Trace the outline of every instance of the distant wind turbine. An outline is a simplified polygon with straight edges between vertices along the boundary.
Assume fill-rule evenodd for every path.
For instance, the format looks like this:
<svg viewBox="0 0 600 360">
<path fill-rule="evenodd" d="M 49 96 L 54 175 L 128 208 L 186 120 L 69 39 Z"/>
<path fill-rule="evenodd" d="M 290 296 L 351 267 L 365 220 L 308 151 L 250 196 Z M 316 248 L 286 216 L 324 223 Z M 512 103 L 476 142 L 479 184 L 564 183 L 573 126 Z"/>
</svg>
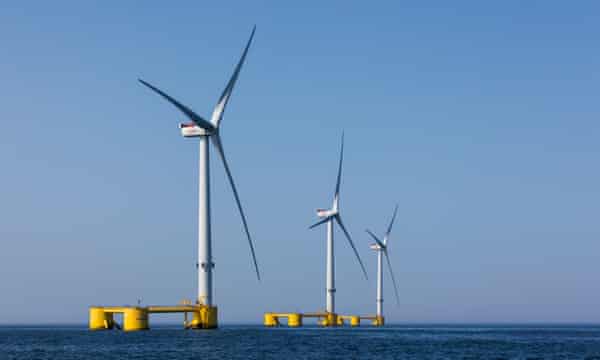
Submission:
<svg viewBox="0 0 600 360">
<path fill-rule="evenodd" d="M 382 257 L 385 256 L 394 287 L 397 304 L 399 304 L 399 298 L 397 286 L 395 278 L 389 257 L 388 250 L 388 241 L 392 228 L 395 219 L 397 214 L 398 206 L 396 205 L 392 218 L 382 241 L 369 230 L 365 230 L 376 242 L 369 247 L 377 252 L 378 261 L 377 270 L 377 296 L 376 300 L 377 304 L 377 319 L 378 325 L 383 325 L 383 270 Z"/>
<path fill-rule="evenodd" d="M 326 281 L 327 291 L 326 295 L 327 303 L 326 311 L 330 314 L 335 314 L 335 268 L 333 227 L 335 221 L 342 230 L 354 252 L 364 274 L 365 278 L 367 278 L 366 270 L 354 244 L 341 218 L 339 205 L 340 189 L 342 169 L 344 145 L 344 135 L 342 134 L 340 157 L 335 191 L 334 195 L 332 208 L 328 210 L 322 209 L 317 209 L 317 216 L 323 219 L 309 227 L 314 228 L 322 224 L 327 223 L 327 276 Z"/>
</svg>

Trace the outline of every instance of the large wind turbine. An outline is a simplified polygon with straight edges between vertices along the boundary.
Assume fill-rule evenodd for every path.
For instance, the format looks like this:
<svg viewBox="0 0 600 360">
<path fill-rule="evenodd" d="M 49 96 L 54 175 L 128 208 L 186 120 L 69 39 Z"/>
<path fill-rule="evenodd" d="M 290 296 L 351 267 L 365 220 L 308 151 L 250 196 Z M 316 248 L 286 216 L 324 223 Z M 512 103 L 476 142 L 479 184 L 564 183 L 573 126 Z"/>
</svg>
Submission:
<svg viewBox="0 0 600 360">
<path fill-rule="evenodd" d="M 383 309 L 383 270 L 382 257 L 385 256 L 388 267 L 393 284 L 397 302 L 399 305 L 399 298 L 397 286 L 388 253 L 388 239 L 399 207 L 396 205 L 392 218 L 385 234 L 381 242 L 368 228 L 366 231 L 376 242 L 369 247 L 377 252 L 378 261 L 377 266 L 377 295 L 376 299 L 377 305 L 377 310 L 375 324 L 380 326 L 384 324 Z"/>
<path fill-rule="evenodd" d="M 255 31 L 254 27 L 240 59 L 229 81 L 214 108 L 210 121 L 206 120 L 159 89 L 141 79 L 139 81 L 168 101 L 184 114 L 192 123 L 179 124 L 183 137 L 199 137 L 199 143 L 199 223 L 198 228 L 199 232 L 198 259 L 198 304 L 205 305 L 211 307 L 213 303 L 212 274 L 214 265 L 212 261 L 210 203 L 209 148 L 208 142 L 210 138 L 223 164 L 228 179 L 231 186 L 242 221 L 250 249 L 257 278 L 260 280 L 260 275 L 257 263 L 253 243 L 248 228 L 247 222 L 229 166 L 225 156 L 220 134 L 220 124 L 227 104 L 229 100 L 252 41 Z"/>
<path fill-rule="evenodd" d="M 366 279 L 367 275 L 365 268 L 354 244 L 340 216 L 339 200 L 344 146 L 344 135 L 342 134 L 340 157 L 335 191 L 333 201 L 332 208 L 328 210 L 322 209 L 317 209 L 317 216 L 323 219 L 309 227 L 314 228 L 322 224 L 327 223 L 327 262 L 326 295 L 327 301 L 326 310 L 329 316 L 326 321 L 326 325 L 335 326 L 337 322 L 335 311 L 335 268 L 333 227 L 335 221 L 342 230 L 346 237 L 356 256 Z"/>
</svg>

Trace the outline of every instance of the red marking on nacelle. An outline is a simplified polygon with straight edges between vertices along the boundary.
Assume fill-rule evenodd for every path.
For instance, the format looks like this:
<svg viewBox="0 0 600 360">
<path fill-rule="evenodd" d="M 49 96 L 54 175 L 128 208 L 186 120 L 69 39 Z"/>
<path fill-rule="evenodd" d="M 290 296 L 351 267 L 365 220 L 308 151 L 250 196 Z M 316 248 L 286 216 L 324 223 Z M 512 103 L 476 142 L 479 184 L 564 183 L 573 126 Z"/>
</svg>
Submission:
<svg viewBox="0 0 600 360">
<path fill-rule="evenodd" d="M 195 127 L 196 125 L 193 123 L 182 123 L 179 125 L 180 127 L 181 128 Z"/>
</svg>

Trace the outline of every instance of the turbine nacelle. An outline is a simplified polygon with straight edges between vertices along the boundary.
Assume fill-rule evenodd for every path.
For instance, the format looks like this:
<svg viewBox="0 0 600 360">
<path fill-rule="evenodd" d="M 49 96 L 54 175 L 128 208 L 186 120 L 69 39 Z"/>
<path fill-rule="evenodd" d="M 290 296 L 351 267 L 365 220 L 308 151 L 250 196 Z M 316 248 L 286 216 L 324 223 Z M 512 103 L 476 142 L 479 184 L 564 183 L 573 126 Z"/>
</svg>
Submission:
<svg viewBox="0 0 600 360">
<path fill-rule="evenodd" d="M 333 209 L 326 210 L 328 209 L 317 209 L 317 216 L 320 218 L 326 218 L 331 217 L 339 213 L 337 211 Z"/>
<path fill-rule="evenodd" d="M 386 249 L 380 245 L 376 243 L 374 243 L 369 246 L 370 248 L 371 249 L 376 251 L 380 251 Z"/>
<path fill-rule="evenodd" d="M 194 123 L 181 123 L 180 122 L 179 127 L 181 131 L 181 135 L 184 137 L 194 137 L 207 136 L 212 134 L 212 133 L 198 126 Z"/>
</svg>

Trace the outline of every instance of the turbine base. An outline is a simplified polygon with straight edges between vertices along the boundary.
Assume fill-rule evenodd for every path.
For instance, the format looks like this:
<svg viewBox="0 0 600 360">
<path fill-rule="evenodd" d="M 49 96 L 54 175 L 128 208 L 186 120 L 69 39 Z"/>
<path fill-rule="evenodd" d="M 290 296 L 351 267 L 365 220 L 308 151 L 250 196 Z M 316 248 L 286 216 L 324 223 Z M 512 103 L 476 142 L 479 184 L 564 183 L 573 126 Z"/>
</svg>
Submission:
<svg viewBox="0 0 600 360">
<path fill-rule="evenodd" d="M 218 327 L 218 311 L 216 306 L 182 304 L 173 306 L 149 306 L 145 307 L 135 306 L 94 306 L 89 308 L 89 330 L 106 330 L 117 329 L 125 331 L 149 330 L 149 315 L 159 313 L 184 313 L 184 327 L 187 329 L 214 329 Z M 116 322 L 114 314 L 122 315 L 122 326 Z M 192 316 L 191 322 L 186 319 L 191 312 Z"/>
<path fill-rule="evenodd" d="M 320 323 L 321 326 L 328 327 L 332 327 L 343 326 L 344 323 L 342 318 L 337 315 L 339 314 L 333 313 L 326 313 L 326 314 L 323 318 Z"/>
<path fill-rule="evenodd" d="M 191 329 L 216 329 L 218 326 L 218 308 L 215 306 L 199 305 L 199 311 L 193 313 L 192 320 L 186 324 L 186 328 Z"/>
<path fill-rule="evenodd" d="M 385 323 L 384 316 L 375 316 L 375 317 L 372 321 L 372 325 L 378 327 L 384 326 Z"/>
<path fill-rule="evenodd" d="M 372 326 L 379 327 L 384 326 L 384 317 L 375 315 L 366 316 L 352 315 L 346 315 L 334 313 L 323 312 L 301 313 L 280 313 L 268 312 L 264 314 L 264 319 L 263 324 L 267 327 L 277 327 L 286 325 L 289 327 L 302 327 L 304 324 L 304 319 L 317 318 L 317 324 L 323 327 L 341 327 L 347 325 L 351 327 L 357 327 L 361 326 L 361 321 L 365 320 L 369 320 Z M 287 319 L 287 325 L 285 321 L 280 320 L 283 318 Z"/>
</svg>

